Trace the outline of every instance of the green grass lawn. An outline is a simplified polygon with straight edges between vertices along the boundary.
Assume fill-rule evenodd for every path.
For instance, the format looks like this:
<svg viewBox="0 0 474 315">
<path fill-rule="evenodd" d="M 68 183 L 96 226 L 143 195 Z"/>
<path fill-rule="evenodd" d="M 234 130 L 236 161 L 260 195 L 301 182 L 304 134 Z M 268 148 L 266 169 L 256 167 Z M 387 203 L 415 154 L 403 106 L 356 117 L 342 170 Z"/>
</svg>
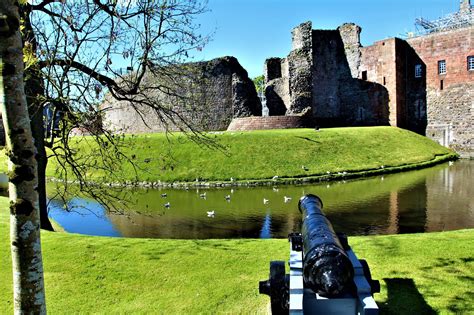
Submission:
<svg viewBox="0 0 474 315">
<path fill-rule="evenodd" d="M 48 312 L 52 314 L 93 313 L 165 313 L 169 314 L 224 313 L 266 313 L 269 298 L 258 294 L 258 281 L 267 279 L 269 260 L 288 260 L 288 244 L 286 240 L 171 240 L 94 237 L 63 233 L 42 232 L 42 239 Z M 349 241 L 358 256 L 368 260 L 374 278 L 381 280 L 382 292 L 375 297 L 384 314 L 470 314 L 474 312 L 474 295 L 472 290 L 474 283 L 474 230 L 410 235 L 350 237 Z M 0 198 L 0 314 L 12 313 L 12 284 L 8 232 L 8 198 Z"/>
<path fill-rule="evenodd" d="M 277 175 L 280 179 L 306 177 L 313 177 L 347 171 L 348 173 L 361 172 L 384 169 L 401 170 L 428 162 L 436 162 L 455 158 L 455 153 L 427 138 L 405 130 L 393 127 L 361 127 L 357 128 L 339 128 L 323 129 L 318 132 L 312 129 L 270 130 L 260 131 L 210 133 L 206 135 L 221 146 L 222 150 L 199 146 L 184 135 L 179 133 L 168 136 L 164 134 L 129 135 L 124 138 L 124 153 L 139 166 L 137 178 L 131 164 L 125 163 L 115 171 L 117 178 L 104 178 L 104 172 L 99 169 L 90 169 L 87 174 L 91 180 L 102 182 L 120 181 L 177 182 L 193 182 L 197 177 L 202 181 L 229 181 L 231 177 L 237 180 L 268 180 Z M 98 160 L 94 153 L 97 147 L 92 139 L 85 137 L 77 145 L 77 154 L 79 159 L 94 163 Z M 50 161 L 47 173 L 48 177 L 56 177 L 55 171 L 59 169 L 55 161 Z M 0 169 L 6 169 L 6 163 L 0 160 Z M 99 161 L 97 167 L 103 166 Z"/>
</svg>

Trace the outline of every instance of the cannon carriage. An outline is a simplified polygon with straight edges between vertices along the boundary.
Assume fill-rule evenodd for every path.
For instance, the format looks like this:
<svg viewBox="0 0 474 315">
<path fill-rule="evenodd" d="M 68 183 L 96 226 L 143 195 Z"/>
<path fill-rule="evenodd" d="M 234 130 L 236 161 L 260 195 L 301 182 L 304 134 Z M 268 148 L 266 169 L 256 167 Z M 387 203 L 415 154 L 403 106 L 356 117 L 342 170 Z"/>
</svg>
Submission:
<svg viewBox="0 0 474 315">
<path fill-rule="evenodd" d="M 360 314 L 373 315 L 378 314 L 378 308 L 372 295 L 380 291 L 380 286 L 378 281 L 371 278 L 370 270 L 366 261 L 358 259 L 350 247 L 346 236 L 335 232 L 330 222 L 322 212 L 323 205 L 321 199 L 314 195 L 305 195 L 300 199 L 298 207 L 302 215 L 302 233 L 290 233 L 289 238 L 290 246 L 289 275 L 285 271 L 285 261 L 270 261 L 270 274 L 269 279 L 259 283 L 259 292 L 270 296 L 272 314 Z"/>
</svg>

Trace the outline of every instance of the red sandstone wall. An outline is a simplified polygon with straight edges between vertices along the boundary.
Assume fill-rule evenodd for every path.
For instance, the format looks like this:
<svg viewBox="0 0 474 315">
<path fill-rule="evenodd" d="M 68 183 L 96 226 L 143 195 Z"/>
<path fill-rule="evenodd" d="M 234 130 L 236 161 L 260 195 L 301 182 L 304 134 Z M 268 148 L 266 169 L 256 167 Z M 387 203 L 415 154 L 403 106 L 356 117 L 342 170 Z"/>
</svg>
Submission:
<svg viewBox="0 0 474 315">
<path fill-rule="evenodd" d="M 361 48 L 361 63 L 359 73 L 359 79 L 362 79 L 362 75 L 363 71 L 367 71 L 367 81 L 374 82 L 383 85 L 387 90 L 389 94 L 389 123 L 393 126 L 397 126 L 397 97 L 396 62 L 396 43 L 394 38 L 392 38 L 376 42 L 370 46 Z"/>
<path fill-rule="evenodd" d="M 474 157 L 474 71 L 467 71 L 467 57 L 474 55 L 474 26 L 466 28 L 438 33 L 408 40 L 408 42 L 415 50 L 424 62 L 426 66 L 427 97 L 427 122 L 426 135 L 444 145 L 452 148 L 465 157 Z M 446 60 L 446 74 L 438 75 L 438 60 Z M 443 79 L 443 88 L 441 91 L 440 84 Z"/>
<path fill-rule="evenodd" d="M 305 119 L 300 116 L 277 116 L 257 117 L 253 117 L 237 118 L 233 119 L 229 126 L 227 130 L 230 131 L 239 131 L 256 130 L 279 129 L 300 128 L 305 127 Z"/>
<path fill-rule="evenodd" d="M 450 85 L 470 82 L 474 82 L 474 71 L 467 71 L 467 56 L 474 56 L 474 27 L 461 29 L 428 35 L 406 40 L 415 50 L 426 65 L 426 69 L 427 87 L 434 89 L 439 90 L 440 86 L 440 80 L 443 80 L 444 88 L 448 88 Z M 445 75 L 438 75 L 438 60 L 446 60 L 447 72 Z"/>
</svg>

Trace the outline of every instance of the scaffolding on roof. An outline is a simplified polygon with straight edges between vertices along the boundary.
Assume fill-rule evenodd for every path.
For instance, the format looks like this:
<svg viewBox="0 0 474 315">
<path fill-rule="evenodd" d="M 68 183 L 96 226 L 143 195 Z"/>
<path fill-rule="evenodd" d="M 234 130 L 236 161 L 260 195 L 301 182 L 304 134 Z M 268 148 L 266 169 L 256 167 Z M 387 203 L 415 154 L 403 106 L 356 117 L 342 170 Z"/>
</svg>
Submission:
<svg viewBox="0 0 474 315">
<path fill-rule="evenodd" d="M 407 38 L 415 37 L 438 32 L 450 30 L 467 27 L 474 25 L 474 10 L 472 9 L 466 12 L 460 12 L 449 14 L 436 20 L 428 20 L 422 17 L 416 19 L 415 24 L 416 30 L 413 32 L 408 32 L 403 36 Z"/>
</svg>

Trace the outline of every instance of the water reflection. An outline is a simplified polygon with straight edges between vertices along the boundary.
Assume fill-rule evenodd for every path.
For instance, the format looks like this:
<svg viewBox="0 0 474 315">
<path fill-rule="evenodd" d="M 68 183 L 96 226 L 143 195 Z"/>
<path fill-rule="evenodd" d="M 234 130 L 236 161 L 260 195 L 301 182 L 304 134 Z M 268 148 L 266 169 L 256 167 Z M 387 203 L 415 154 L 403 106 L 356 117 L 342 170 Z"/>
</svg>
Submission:
<svg viewBox="0 0 474 315">
<path fill-rule="evenodd" d="M 324 204 L 324 211 L 337 231 L 353 235 L 409 233 L 448 230 L 474 227 L 473 176 L 474 161 L 459 161 L 450 166 L 446 163 L 432 168 L 404 173 L 387 175 L 352 181 L 300 186 L 291 186 L 196 190 L 136 190 L 133 194 L 132 206 L 122 214 L 104 214 L 104 210 L 98 204 L 89 202 L 88 209 L 97 215 L 63 213 L 60 202 L 52 201 L 50 214 L 56 220 L 69 232 L 88 234 L 133 237 L 167 238 L 285 238 L 288 233 L 300 230 L 301 217 L 297 208 L 298 198 L 307 193 L 312 193 L 320 196 Z M 76 198 L 70 201 L 75 205 L 84 205 L 84 199 Z M 208 217 L 207 211 L 214 211 L 215 215 Z M 285 196 L 291 196 L 292 200 L 285 200 Z M 268 203 L 264 204 L 263 199 L 269 199 Z M 201 197 L 205 191 L 206 198 Z"/>
<path fill-rule="evenodd" d="M 72 211 L 64 211 L 64 205 L 61 201 L 55 200 L 50 200 L 49 204 L 50 214 L 53 218 L 63 226 L 67 232 L 102 236 L 122 236 L 122 234 L 117 230 L 104 213 L 104 209 L 99 203 L 81 198 L 74 198 L 69 201 L 67 206 Z"/>
<path fill-rule="evenodd" d="M 269 214 L 267 214 L 264 219 L 263 225 L 261 230 L 259 238 L 271 238 L 271 215 Z"/>
</svg>

